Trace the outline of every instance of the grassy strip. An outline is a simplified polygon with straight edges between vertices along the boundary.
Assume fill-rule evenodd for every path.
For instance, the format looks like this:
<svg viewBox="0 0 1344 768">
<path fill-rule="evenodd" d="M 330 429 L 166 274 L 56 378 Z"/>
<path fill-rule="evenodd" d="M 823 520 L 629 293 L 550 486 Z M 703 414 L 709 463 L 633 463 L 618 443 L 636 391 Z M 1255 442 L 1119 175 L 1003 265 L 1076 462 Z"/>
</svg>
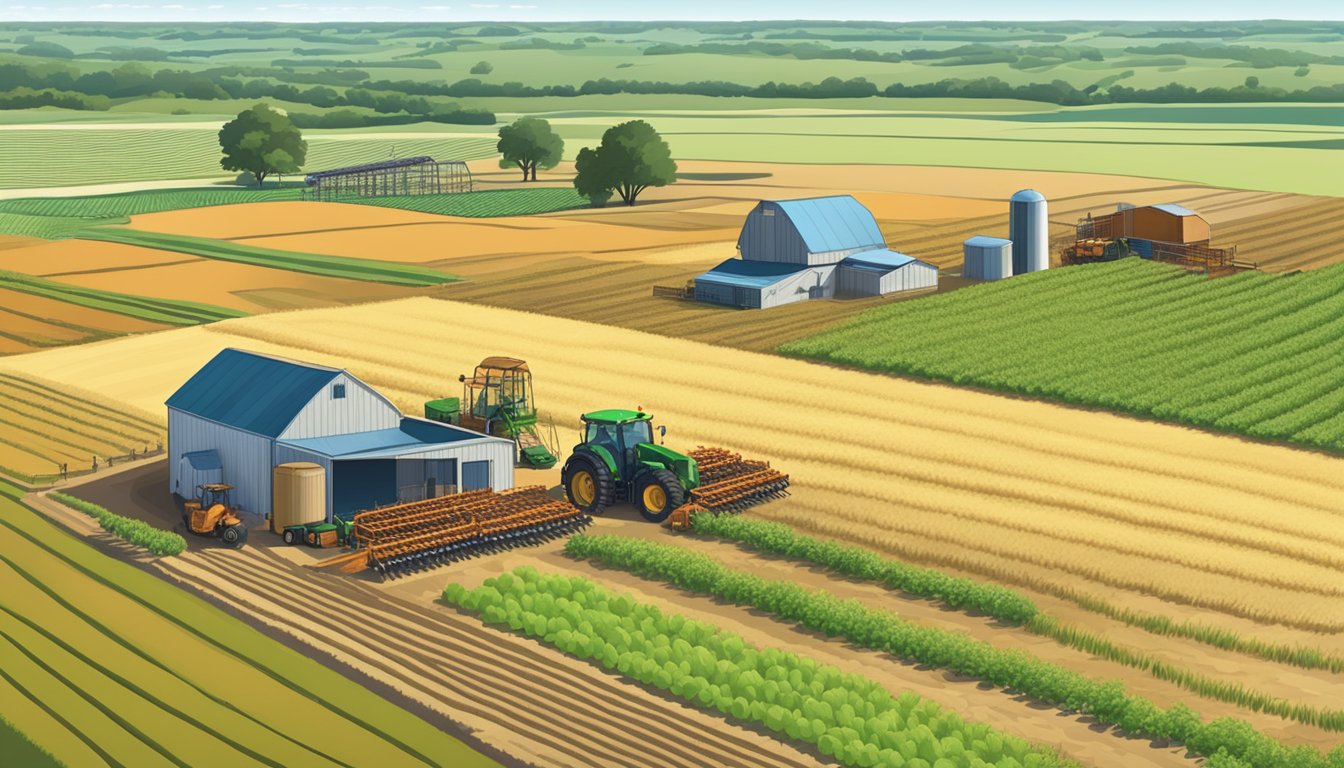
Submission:
<svg viewBox="0 0 1344 768">
<path fill-rule="evenodd" d="M 431 286 L 458 281 L 458 277 L 427 267 L 357 258 L 289 252 L 200 237 L 142 231 L 124 228 L 100 227 L 81 232 L 79 238 L 112 242 L 190 254 L 206 258 L 331 277 L 417 287 Z"/>
<path fill-rule="evenodd" d="M 845 766 L 936 766 L 943 768 L 1058 766 L 1071 764 L 1018 738 L 999 734 L 983 724 L 971 724 L 908 691 L 896 698 L 874 681 L 777 649 L 760 649 L 746 643 L 740 636 L 678 614 L 666 614 L 627 595 L 615 595 L 581 577 L 542 575 L 528 566 L 490 579 L 472 592 L 454 583 L 443 592 L 445 601 L 479 614 L 489 623 L 508 626 L 578 657 L 596 661 L 604 667 L 674 695 L 698 707 L 762 725 L 776 733 L 813 745 Z"/>
<path fill-rule="evenodd" d="M 194 302 L 149 298 L 78 286 L 47 280 L 16 272 L 0 271 L 0 287 L 78 305 L 124 315 L 152 322 L 183 326 L 245 316 L 241 311 Z"/>
<path fill-rule="evenodd" d="M 16 501 L 22 498 L 27 493 L 24 489 L 0 478 L 0 497 L 5 497 Z M 8 474 L 9 470 L 4 470 L 0 468 Z"/>
<path fill-rule="evenodd" d="M 130 223 L 126 217 L 88 218 L 61 216 L 31 215 L 5 212 L 0 212 L 0 234 L 47 239 L 62 239 L 95 225 L 122 224 Z"/>
<path fill-rule="evenodd" d="M 1085 650 L 1083 636 L 1075 630 L 1062 631 L 1053 619 L 1036 624 L 1042 613 L 1026 595 L 998 585 L 990 585 L 903 563 L 863 548 L 803 534 L 784 524 L 740 516 L 699 514 L 692 517 L 695 533 L 735 542 L 754 550 L 820 565 L 844 576 L 872 581 L 914 595 L 936 599 L 952 607 L 967 608 L 1059 639 L 1076 638 L 1068 643 Z M 1049 589 L 1050 593 L 1073 602 L 1084 608 L 1155 634 L 1186 638 L 1222 649 L 1309 669 L 1322 669 L 1337 673 L 1344 671 L 1344 659 L 1313 648 L 1271 644 L 1211 626 L 1123 609 L 1103 600 L 1071 590 Z"/>
<path fill-rule="evenodd" d="M 397 758 L 388 765 L 422 765 L 492 766 L 496 764 L 432 725 L 370 691 L 365 686 L 276 641 L 234 617 L 166 581 L 116 559 L 105 556 L 23 506 L 0 500 L 0 535 L 31 546 L 33 553 L 69 569 L 72 584 L 86 578 L 110 589 L 165 623 L 152 631 L 181 632 L 204 643 L 208 651 L 235 658 L 343 720 L 340 731 L 343 744 L 363 730 L 398 750 Z M 69 610 L 73 610 L 63 594 L 47 586 L 49 579 L 34 583 Z M 163 660 L 180 667 L 184 660 L 168 658 Z M 124 639 L 140 647 L 133 634 Z M 302 723 L 283 723 L 289 727 L 303 727 Z M 80 613 L 82 621 L 91 618 Z"/>
<path fill-rule="evenodd" d="M 590 207 L 590 201 L 569 187 L 559 188 L 509 189 L 442 195 L 400 196 L 373 198 L 355 198 L 338 201 L 402 209 L 447 216 L 483 218 L 494 217 L 534 215 L 544 213 Z"/>
<path fill-rule="evenodd" d="M 84 220 L 87 227 L 90 219 L 123 219 L 129 216 L 175 210 L 243 203 L 296 200 L 301 199 L 301 189 L 296 187 L 261 189 L 237 187 L 214 187 L 164 190 L 145 190 L 101 195 L 61 197 L 18 198 L 0 202 L 0 213 L 28 217 Z"/>
<path fill-rule="evenodd" d="M 1100 682 L 1019 651 L 1001 649 L 959 633 L 911 624 L 891 611 L 871 609 L 854 600 L 842 600 L 825 591 L 811 592 L 792 582 L 766 580 L 749 573 L 726 568 L 709 557 L 680 547 L 621 537 L 578 535 L 568 539 L 566 553 L 748 607 L 858 645 L 988 682 L 1069 711 L 1087 712 L 1104 723 L 1145 738 L 1180 741 L 1197 754 L 1210 758 L 1222 749 L 1231 757 L 1259 768 L 1326 768 L 1344 764 L 1344 745 L 1326 757 L 1311 748 L 1291 749 L 1255 730 L 1248 722 L 1223 717 L 1205 724 L 1191 708 L 1179 703 L 1164 711 L 1146 698 L 1127 694 L 1121 681 Z M 1344 715 L 1322 712 L 1320 727 L 1344 726 Z"/>
<path fill-rule="evenodd" d="M 177 533 L 156 528 L 140 520 L 125 517 L 111 512 L 101 506 L 58 492 L 53 492 L 47 495 L 59 503 L 95 518 L 103 528 L 131 544 L 143 547 L 156 555 L 177 555 L 186 549 L 186 540 Z"/>
<path fill-rule="evenodd" d="M 0 754 L 5 756 L 6 764 L 26 768 L 61 768 L 64 764 L 30 740 L 9 721 L 0 714 Z"/>
</svg>

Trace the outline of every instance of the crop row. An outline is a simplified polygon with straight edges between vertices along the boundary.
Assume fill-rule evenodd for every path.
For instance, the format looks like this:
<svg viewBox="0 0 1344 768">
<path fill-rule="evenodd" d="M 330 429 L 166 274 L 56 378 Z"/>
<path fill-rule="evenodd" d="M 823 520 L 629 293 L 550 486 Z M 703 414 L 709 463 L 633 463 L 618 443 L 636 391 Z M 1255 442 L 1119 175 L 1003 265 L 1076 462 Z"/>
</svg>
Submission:
<svg viewBox="0 0 1344 768">
<path fill-rule="evenodd" d="M 1044 767 L 1065 764 L 1059 758 L 981 724 L 970 724 L 909 692 L 896 697 L 872 680 L 780 650 L 755 648 L 737 635 L 678 614 L 663 614 L 658 608 L 625 595 L 614 595 L 583 578 L 540 574 L 533 568 L 523 567 L 491 579 L 473 591 L 453 583 L 444 590 L 444 600 L 481 615 L 485 621 L 509 627 L 697 705 L 737 719 L 762 724 L 773 732 L 809 743 L 845 765 L 923 768 Z"/>
<path fill-rule="evenodd" d="M 404 196 L 352 199 L 343 202 L 350 202 L 409 210 L 439 215 L 477 218 L 509 216 L 523 216 L 586 207 L 590 202 L 570 187 L 496 190 L 444 195 Z"/>
<path fill-rule="evenodd" d="M 186 549 L 186 541 L 181 535 L 154 527 L 142 521 L 113 513 L 101 506 L 58 492 L 48 493 L 49 498 L 96 519 L 101 527 L 127 542 L 144 548 L 156 555 L 177 555 Z"/>
<path fill-rule="evenodd" d="M 1327 364 L 1344 352 L 1344 264 L 1286 277 L 1251 273 L 1211 281 L 1165 265 L 1128 258 L 1117 263 L 1071 267 L 912 302 L 903 302 L 869 310 L 839 328 L 780 347 L 788 354 L 895 373 L 925 377 L 1109 408 L 1268 439 L 1279 439 L 1344 451 L 1344 419 L 1340 419 L 1344 369 Z M 1302 379 L 1304 368 L 1315 374 Z"/>
<path fill-rule="evenodd" d="M 241 311 L 195 302 L 137 296 L 62 283 L 15 272 L 0 271 L 0 286 L 7 289 L 163 324 L 182 326 L 244 316 Z"/>
<path fill-rule="evenodd" d="M 39 218 L 54 218 L 83 219 L 85 228 L 91 224 L 90 219 L 121 219 L 131 216 L 166 211 L 230 204 L 300 199 L 300 190 L 293 188 L 279 188 L 257 189 L 241 187 L 217 187 L 165 190 L 151 190 L 91 196 L 22 198 L 0 202 L 0 214 Z"/>
<path fill-rule="evenodd" d="M 951 607 L 976 611 L 996 619 L 1048 635 L 1074 646 L 1095 652 L 1099 646 L 1088 633 L 1064 631 L 1029 598 L 1015 590 L 912 565 L 879 554 L 870 549 L 804 534 L 785 524 L 750 517 L 700 513 L 692 517 L 695 534 L 731 541 L 753 550 L 821 566 L 843 576 L 870 581 L 917 596 L 935 599 Z M 1191 639 L 1211 646 L 1310 669 L 1323 669 L 1338 673 L 1344 670 L 1344 659 L 1313 648 L 1269 643 L 1216 627 L 1121 608 L 1105 600 L 1069 590 L 1050 590 L 1052 594 L 1073 602 L 1086 609 L 1155 634 Z"/>
<path fill-rule="evenodd" d="M 824 591 L 810 592 L 793 582 L 767 580 L 747 572 L 727 568 L 708 557 L 679 547 L 621 537 L 578 535 L 565 544 L 569 554 L 760 611 L 859 646 L 887 652 L 904 659 L 972 677 L 1070 711 L 1085 712 L 1106 723 L 1147 739 L 1182 741 L 1192 752 L 1209 758 L 1223 749 L 1229 756 L 1257 768 L 1333 768 L 1344 763 L 1344 745 L 1327 757 L 1310 748 L 1290 749 L 1255 730 L 1248 722 L 1223 717 L 1205 724 L 1192 709 L 1180 703 L 1164 710 L 1146 698 L 1128 694 L 1120 681 L 1099 682 L 1020 651 L 1001 649 L 959 633 L 911 624 L 893 612 L 871 609 L 853 600 L 846 601 Z"/>
<path fill-rule="evenodd" d="M 246 245 L 234 242 L 182 235 L 151 232 L 123 228 L 99 227 L 80 233 L 82 238 L 140 246 L 190 254 L 206 258 L 331 277 L 417 287 L 431 286 L 458 281 L 457 277 L 428 267 L 358 258 L 300 253 Z"/>
</svg>

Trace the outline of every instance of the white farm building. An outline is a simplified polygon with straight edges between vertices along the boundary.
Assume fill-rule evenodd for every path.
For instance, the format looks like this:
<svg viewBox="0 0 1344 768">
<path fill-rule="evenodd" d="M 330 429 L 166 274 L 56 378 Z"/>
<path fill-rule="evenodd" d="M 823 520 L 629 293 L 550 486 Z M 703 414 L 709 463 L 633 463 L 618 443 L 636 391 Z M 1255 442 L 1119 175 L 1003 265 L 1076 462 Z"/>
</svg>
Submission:
<svg viewBox="0 0 1344 768">
<path fill-rule="evenodd" d="M 694 296 L 697 300 L 744 308 L 765 308 L 811 299 L 845 296 L 878 296 L 897 292 L 937 288 L 939 272 L 935 266 L 888 249 L 873 215 L 850 195 L 803 199 L 759 202 L 746 218 L 738 240 L 739 258 L 729 259 L 694 279 Z"/>
<path fill-rule="evenodd" d="M 294 462 L 312 462 L 325 473 L 327 517 L 348 518 L 362 509 L 481 488 L 506 489 L 513 487 L 514 442 L 449 425 L 405 416 L 387 398 L 346 371 L 277 358 L 238 349 L 223 349 L 167 400 L 168 422 L 169 491 L 183 498 L 193 498 L 198 483 L 222 482 L 234 485 L 233 502 L 242 511 L 259 519 L 271 512 L 273 472 L 278 465 Z"/>
</svg>

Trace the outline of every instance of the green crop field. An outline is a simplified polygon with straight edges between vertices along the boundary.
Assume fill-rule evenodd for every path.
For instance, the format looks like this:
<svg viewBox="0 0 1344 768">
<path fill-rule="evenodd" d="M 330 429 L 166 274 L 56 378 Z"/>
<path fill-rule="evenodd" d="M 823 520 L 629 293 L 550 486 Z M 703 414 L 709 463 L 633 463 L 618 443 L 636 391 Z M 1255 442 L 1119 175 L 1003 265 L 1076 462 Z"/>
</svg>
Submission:
<svg viewBox="0 0 1344 768">
<path fill-rule="evenodd" d="M 460 194 L 351 199 L 344 202 L 390 207 L 448 216 L 471 217 L 482 218 L 486 217 L 521 216 L 586 207 L 591 203 L 571 188 L 535 188 L 525 189 L 493 190 Z"/>
<path fill-rule="evenodd" d="M 1344 451 L 1344 369 L 1338 363 L 1344 353 L 1344 264 L 1287 276 L 1252 272 L 1210 280 L 1175 267 L 1131 258 L 1112 263 L 1068 267 L 977 286 L 949 294 L 871 309 L 833 330 L 780 347 L 783 353 L 817 360 L 1095 406 L 1266 439 L 1281 440 L 1334 451 Z"/>
<path fill-rule="evenodd" d="M 5 131 L 0 146 L 0 188 L 48 187 L 160 179 L 180 179 L 222 177 L 216 124 L 165 124 L 161 126 L 105 127 L 18 128 Z M 349 133 L 307 135 L 309 150 L 305 169 L 312 171 L 400 157 L 427 155 L 443 160 L 472 160 L 494 156 L 495 138 L 412 136 Z"/>
<path fill-rule="evenodd" d="M 412 287 L 432 286 L 457 281 L 457 277 L 431 268 L 415 265 L 348 257 L 299 253 L 259 247 L 206 238 L 111 227 L 98 227 L 81 233 L 80 238 L 126 244 L 190 254 L 207 258 L 331 277 L 384 283 Z"/>
<path fill-rule="evenodd" d="M 151 322 L 181 326 L 201 324 L 245 315 L 241 311 L 210 305 L 186 301 L 144 297 L 67 284 L 9 271 L 0 271 L 0 288 L 21 292 L 115 313 Z"/>
<path fill-rule="evenodd" d="M 301 199 L 301 189 L 294 187 L 273 188 L 233 187 L 156 190 L 92 196 L 23 198 L 0 201 L 0 231 L 10 231 L 5 225 L 7 216 L 52 218 L 56 220 L 51 229 L 58 232 L 74 226 L 74 222 L 83 220 L 85 229 L 92 223 L 123 220 L 130 216 L 172 210 L 231 204 Z"/>
<path fill-rule="evenodd" d="M 399 708 L 354 682 L 264 635 L 209 604 L 137 568 L 109 558 L 58 529 L 27 508 L 6 498 L 0 502 L 0 573 L 7 588 L 0 598 L 0 716 L 39 748 L 68 766 L 279 765 L 331 766 L 354 765 L 490 766 L 490 761 L 423 720 Z"/>
</svg>

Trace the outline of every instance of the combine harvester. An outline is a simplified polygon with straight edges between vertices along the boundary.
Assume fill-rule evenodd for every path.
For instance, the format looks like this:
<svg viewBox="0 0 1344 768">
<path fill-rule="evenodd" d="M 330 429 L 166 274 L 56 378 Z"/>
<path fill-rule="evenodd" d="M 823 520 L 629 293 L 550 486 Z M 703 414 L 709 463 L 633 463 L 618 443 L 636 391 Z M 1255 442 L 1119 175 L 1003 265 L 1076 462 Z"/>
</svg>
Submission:
<svg viewBox="0 0 1344 768">
<path fill-rule="evenodd" d="M 536 407 L 531 372 L 526 362 L 513 358 L 496 356 L 484 359 L 476 367 L 471 377 L 458 376 L 464 390 L 461 398 L 444 398 L 425 402 L 425 418 L 456 425 L 489 435 L 514 440 L 516 447 L 516 465 L 523 468 L 547 469 L 557 464 L 555 430 L 553 425 L 542 425 Z"/>
<path fill-rule="evenodd" d="M 542 486 L 530 486 L 501 492 L 485 489 L 364 511 L 354 515 L 351 539 L 358 550 L 318 563 L 319 567 L 338 566 L 346 573 L 356 573 L 371 568 L 383 576 L 426 568 L 480 554 L 487 554 L 565 536 L 589 524 L 592 518 L 567 502 L 550 498 Z"/>
</svg>

